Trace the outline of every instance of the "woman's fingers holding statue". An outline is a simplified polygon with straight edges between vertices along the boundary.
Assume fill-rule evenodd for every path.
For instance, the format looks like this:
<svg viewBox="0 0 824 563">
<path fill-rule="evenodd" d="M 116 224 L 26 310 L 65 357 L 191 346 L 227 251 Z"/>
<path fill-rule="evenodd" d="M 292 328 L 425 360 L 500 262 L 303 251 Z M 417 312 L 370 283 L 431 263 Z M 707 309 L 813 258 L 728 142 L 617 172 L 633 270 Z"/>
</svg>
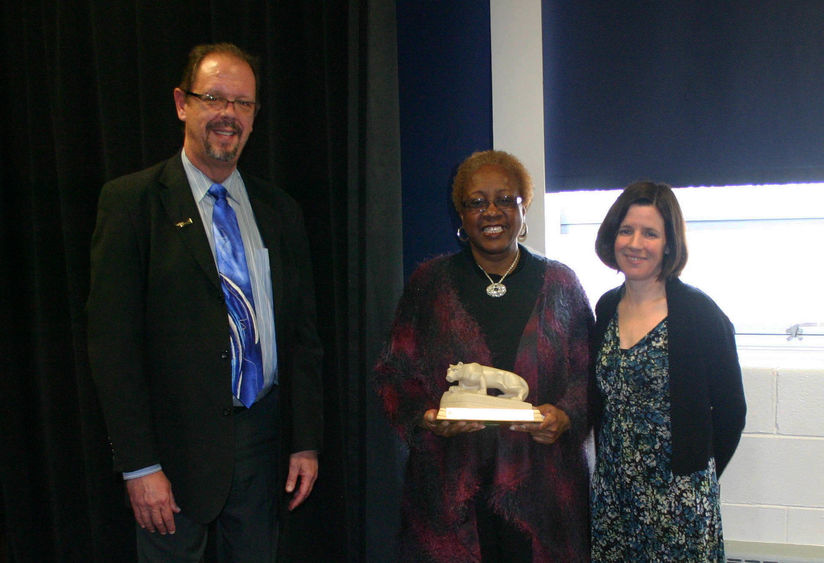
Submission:
<svg viewBox="0 0 824 563">
<path fill-rule="evenodd" d="M 543 404 L 536 407 L 544 417 L 543 421 L 539 423 L 532 423 L 514 424 L 510 426 L 510 430 L 530 433 L 536 442 L 544 444 L 552 444 L 570 427 L 570 419 L 564 411 L 550 404 Z"/>
<path fill-rule="evenodd" d="M 437 420 L 437 409 L 429 409 L 423 414 L 421 426 L 442 437 L 450 437 L 461 433 L 478 431 L 485 427 L 482 422 L 464 421 L 455 421 Z"/>
</svg>

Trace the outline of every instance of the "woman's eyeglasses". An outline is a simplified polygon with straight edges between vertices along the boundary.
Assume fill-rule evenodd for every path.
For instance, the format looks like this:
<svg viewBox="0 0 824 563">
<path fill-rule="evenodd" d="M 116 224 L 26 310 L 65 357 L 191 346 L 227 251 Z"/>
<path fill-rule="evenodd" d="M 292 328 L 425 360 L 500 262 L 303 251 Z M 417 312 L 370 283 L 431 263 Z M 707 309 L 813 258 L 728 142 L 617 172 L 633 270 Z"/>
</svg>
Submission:
<svg viewBox="0 0 824 563">
<path fill-rule="evenodd" d="M 500 210 L 509 210 L 517 208 L 522 202 L 521 196 L 506 195 L 495 198 L 492 203 Z M 490 201 L 482 198 L 473 198 L 462 202 L 463 207 L 471 212 L 480 214 L 486 212 L 490 205 Z"/>
</svg>

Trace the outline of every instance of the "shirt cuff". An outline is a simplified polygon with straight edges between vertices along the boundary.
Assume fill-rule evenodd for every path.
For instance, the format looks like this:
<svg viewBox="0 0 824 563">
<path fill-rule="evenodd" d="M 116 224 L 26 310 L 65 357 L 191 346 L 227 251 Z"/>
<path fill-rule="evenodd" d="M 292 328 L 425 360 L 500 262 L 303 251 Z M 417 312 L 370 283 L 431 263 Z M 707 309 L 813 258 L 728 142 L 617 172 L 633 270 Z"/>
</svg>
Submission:
<svg viewBox="0 0 824 563">
<path fill-rule="evenodd" d="M 158 472 L 162 470 L 161 464 L 156 464 L 137 470 L 129 472 L 123 472 L 123 480 L 129 480 L 145 476 L 154 473 Z"/>
</svg>

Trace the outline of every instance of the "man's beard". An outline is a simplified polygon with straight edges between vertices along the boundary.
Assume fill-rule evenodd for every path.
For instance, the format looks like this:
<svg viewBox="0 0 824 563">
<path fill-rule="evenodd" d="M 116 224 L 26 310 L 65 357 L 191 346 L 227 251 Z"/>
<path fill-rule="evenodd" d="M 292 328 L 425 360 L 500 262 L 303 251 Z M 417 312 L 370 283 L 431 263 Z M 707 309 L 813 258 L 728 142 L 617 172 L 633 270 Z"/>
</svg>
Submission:
<svg viewBox="0 0 824 563">
<path fill-rule="evenodd" d="M 213 129 L 230 127 L 234 132 L 238 140 L 232 149 L 224 150 L 216 147 L 209 142 L 208 137 L 204 140 L 204 147 L 208 156 L 216 160 L 224 162 L 232 162 L 237 158 L 241 147 L 240 140 L 242 132 L 242 128 L 233 119 L 225 119 L 209 125 L 209 129 Z"/>
<path fill-rule="evenodd" d="M 240 149 L 239 142 L 233 148 L 226 150 L 217 149 L 212 144 L 207 141 L 205 144 L 205 149 L 208 156 L 216 160 L 226 162 L 230 162 L 236 159 Z"/>
</svg>

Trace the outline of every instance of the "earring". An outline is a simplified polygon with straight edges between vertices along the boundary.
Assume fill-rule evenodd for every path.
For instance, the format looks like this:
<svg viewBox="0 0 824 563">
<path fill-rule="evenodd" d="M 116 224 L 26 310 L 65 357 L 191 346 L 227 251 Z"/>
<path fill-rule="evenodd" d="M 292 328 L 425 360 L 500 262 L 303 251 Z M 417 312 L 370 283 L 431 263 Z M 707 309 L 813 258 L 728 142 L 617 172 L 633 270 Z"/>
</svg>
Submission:
<svg viewBox="0 0 824 563">
<path fill-rule="evenodd" d="M 522 241 L 526 239 L 528 235 L 528 226 L 526 222 L 524 221 L 522 229 L 518 236 L 518 238 Z"/>
<path fill-rule="evenodd" d="M 458 229 L 456 233 L 457 238 L 462 242 L 465 242 L 469 240 L 469 238 L 465 231 L 463 227 L 463 225 L 461 225 Z"/>
</svg>

